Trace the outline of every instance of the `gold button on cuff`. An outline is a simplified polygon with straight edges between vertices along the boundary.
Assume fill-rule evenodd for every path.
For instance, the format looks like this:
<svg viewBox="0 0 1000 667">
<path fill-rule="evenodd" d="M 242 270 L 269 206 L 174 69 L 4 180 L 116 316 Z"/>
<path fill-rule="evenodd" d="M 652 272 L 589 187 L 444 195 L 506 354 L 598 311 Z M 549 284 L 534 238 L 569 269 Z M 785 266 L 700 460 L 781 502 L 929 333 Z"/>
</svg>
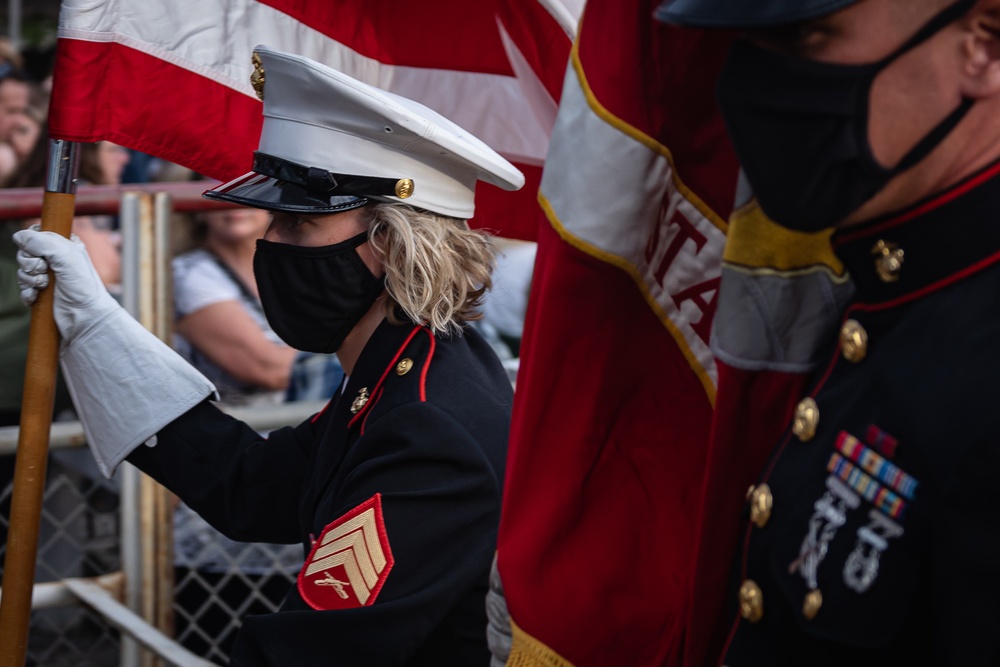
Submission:
<svg viewBox="0 0 1000 667">
<path fill-rule="evenodd" d="M 796 408 L 792 426 L 792 432 L 801 442 L 806 442 L 812 439 L 815 435 L 818 425 L 820 416 L 818 405 L 812 397 L 807 397 L 798 403 Z"/>
<path fill-rule="evenodd" d="M 773 497 L 768 484 L 761 484 L 755 489 L 751 495 L 750 504 L 750 516 L 751 522 L 759 528 L 763 528 L 767 523 L 771 515 L 773 504 Z"/>
<path fill-rule="evenodd" d="M 817 589 L 809 592 L 804 599 L 802 611 L 804 616 L 809 620 L 813 620 L 822 606 L 823 600 L 821 591 Z"/>
<path fill-rule="evenodd" d="M 750 623 L 757 623 L 763 616 L 763 598 L 761 588 L 753 581 L 748 579 L 744 581 L 739 590 L 739 601 L 740 615 Z"/>
<path fill-rule="evenodd" d="M 886 283 L 898 281 L 905 254 L 903 250 L 894 243 L 889 243 L 883 240 L 879 240 L 872 249 L 871 252 L 875 257 L 875 269 L 879 279 Z"/>
<path fill-rule="evenodd" d="M 867 353 L 868 337 L 867 333 L 860 323 L 853 319 L 848 319 L 842 326 L 840 333 L 840 342 L 843 357 L 848 361 L 856 364 L 865 358 Z"/>
<path fill-rule="evenodd" d="M 404 358 L 397 363 L 395 372 L 398 376 L 402 376 L 406 374 L 410 371 L 413 366 L 413 361 L 409 358 Z"/>
</svg>

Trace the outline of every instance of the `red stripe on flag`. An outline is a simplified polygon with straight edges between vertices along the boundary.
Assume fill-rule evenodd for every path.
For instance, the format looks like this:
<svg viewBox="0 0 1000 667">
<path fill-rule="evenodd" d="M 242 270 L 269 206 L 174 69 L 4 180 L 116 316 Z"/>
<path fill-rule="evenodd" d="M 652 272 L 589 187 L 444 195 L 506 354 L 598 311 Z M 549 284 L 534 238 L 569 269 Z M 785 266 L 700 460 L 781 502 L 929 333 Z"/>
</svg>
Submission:
<svg viewBox="0 0 1000 667">
<path fill-rule="evenodd" d="M 180 164 L 222 181 L 228 181 L 251 169 L 253 149 L 257 146 L 262 119 L 260 102 L 183 68 L 118 43 L 60 39 L 48 129 L 53 138 L 84 142 L 107 140 Z"/>
<path fill-rule="evenodd" d="M 487 183 L 477 182 L 475 201 L 476 213 L 470 224 L 474 228 L 484 229 L 503 237 L 527 240 L 535 240 L 539 223 L 542 218 L 537 206 L 537 194 L 543 168 L 516 163 L 514 164 L 525 174 L 525 184 L 519 191 L 509 192 Z"/>
<path fill-rule="evenodd" d="M 387 64 L 508 75 L 513 73 L 502 44 L 497 23 L 498 16 L 555 99 L 559 99 L 564 65 L 568 54 L 570 40 L 539 2 L 519 0 L 478 0 L 474 2 L 457 2 L 453 0 L 426 0 L 418 5 L 402 5 L 396 0 L 350 0 L 333 3 L 319 3 L 312 0 L 257 0 L 262 4 L 267 5 L 366 56 Z"/>
</svg>

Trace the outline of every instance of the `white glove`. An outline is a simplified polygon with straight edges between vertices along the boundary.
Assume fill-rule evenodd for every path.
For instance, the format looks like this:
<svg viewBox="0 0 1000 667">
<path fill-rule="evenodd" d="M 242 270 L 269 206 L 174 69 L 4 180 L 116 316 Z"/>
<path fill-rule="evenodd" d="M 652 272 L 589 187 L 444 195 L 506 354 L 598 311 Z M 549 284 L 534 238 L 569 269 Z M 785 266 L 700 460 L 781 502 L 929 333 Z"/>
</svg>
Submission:
<svg viewBox="0 0 1000 667">
<path fill-rule="evenodd" d="M 64 342 L 70 341 L 121 307 L 105 288 L 81 241 L 74 234 L 70 240 L 52 232 L 39 232 L 36 225 L 30 229 L 16 232 L 13 237 L 20 249 L 17 254 L 18 266 L 17 278 L 23 303 L 29 307 L 35 302 L 39 291 L 47 287 L 49 281 L 48 272 L 50 268 L 58 277 L 55 288 L 54 307 L 54 318 Z"/>
<path fill-rule="evenodd" d="M 19 247 L 17 277 L 22 299 L 26 305 L 34 304 L 39 291 L 48 285 L 47 271 L 51 269 L 55 275 L 54 318 L 63 339 L 60 350 L 62 369 L 92 452 L 102 473 L 110 477 L 119 463 L 134 449 L 154 436 L 159 430 L 215 392 L 213 384 L 127 313 L 105 289 L 82 244 L 53 233 L 32 229 L 17 232 L 12 236 Z"/>
</svg>

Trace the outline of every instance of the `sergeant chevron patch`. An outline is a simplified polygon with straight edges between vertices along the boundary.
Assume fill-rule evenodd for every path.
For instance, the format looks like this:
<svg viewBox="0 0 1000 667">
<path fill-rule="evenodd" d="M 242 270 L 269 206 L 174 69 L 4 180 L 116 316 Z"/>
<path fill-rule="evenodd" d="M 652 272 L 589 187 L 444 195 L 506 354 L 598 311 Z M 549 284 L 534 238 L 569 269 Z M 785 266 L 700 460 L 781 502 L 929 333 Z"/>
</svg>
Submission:
<svg viewBox="0 0 1000 667">
<path fill-rule="evenodd" d="M 298 576 L 298 589 L 304 601 L 314 609 L 325 610 L 354 608 L 373 604 L 394 564 L 383 519 L 380 493 L 371 498 L 328 525 L 316 541 Z"/>
</svg>

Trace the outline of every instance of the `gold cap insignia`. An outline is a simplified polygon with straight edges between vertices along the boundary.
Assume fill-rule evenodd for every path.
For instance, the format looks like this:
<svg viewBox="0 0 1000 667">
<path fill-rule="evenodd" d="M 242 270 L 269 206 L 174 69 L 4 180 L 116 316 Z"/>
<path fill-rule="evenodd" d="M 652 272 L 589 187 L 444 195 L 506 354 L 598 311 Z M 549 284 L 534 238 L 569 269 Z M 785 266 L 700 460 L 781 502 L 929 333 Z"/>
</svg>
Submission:
<svg viewBox="0 0 1000 667">
<path fill-rule="evenodd" d="M 411 179 L 405 178 L 397 181 L 395 185 L 395 193 L 397 197 L 404 199 L 410 197 L 414 191 L 414 183 Z"/>
<path fill-rule="evenodd" d="M 253 52 L 251 61 L 253 65 L 254 70 L 250 77 L 251 84 L 258 98 L 263 101 L 264 95 L 265 74 L 262 61 L 257 52 Z"/>
<path fill-rule="evenodd" d="M 352 414 L 356 414 L 365 406 L 369 399 L 369 393 L 367 387 L 364 387 L 359 390 L 358 396 L 355 397 L 350 408 Z"/>
</svg>

